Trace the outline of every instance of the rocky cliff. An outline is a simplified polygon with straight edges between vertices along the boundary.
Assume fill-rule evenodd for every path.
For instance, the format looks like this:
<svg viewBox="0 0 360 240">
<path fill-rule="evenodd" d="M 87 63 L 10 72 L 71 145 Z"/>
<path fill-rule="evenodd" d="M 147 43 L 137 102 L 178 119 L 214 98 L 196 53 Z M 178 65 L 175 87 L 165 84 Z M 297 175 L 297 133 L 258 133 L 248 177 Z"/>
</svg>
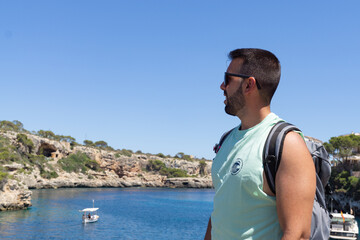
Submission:
<svg viewBox="0 0 360 240">
<path fill-rule="evenodd" d="M 199 160 L 187 160 L 175 158 L 164 158 L 148 154 L 133 154 L 123 155 L 118 151 L 109 151 L 97 148 L 82 146 L 83 145 L 72 146 L 67 142 L 61 142 L 45 138 L 30 134 L 25 134 L 34 145 L 27 145 L 20 141 L 17 132 L 8 131 L 6 132 L 0 132 L 0 136 L 8 141 L 12 147 L 13 151 L 23 158 L 30 159 L 29 161 L 21 161 L 21 157 L 16 158 L 12 161 L 5 161 L 3 167 L 10 178 L 3 184 L 0 197 L 0 210 L 25 208 L 31 205 L 31 192 L 27 189 L 40 188 L 85 187 L 160 187 L 191 188 L 211 188 L 212 184 L 210 174 L 212 161 L 202 161 L 204 165 L 201 165 Z M 85 171 L 65 171 L 63 165 L 59 164 L 63 159 L 79 153 L 83 153 L 92 160 L 96 162 L 97 168 L 90 168 Z M 149 169 L 149 163 L 152 161 L 160 162 L 168 169 L 179 169 L 184 171 L 190 177 L 180 178 L 170 178 L 153 169 Z M 41 161 L 36 159 L 35 156 L 42 156 Z"/>
<path fill-rule="evenodd" d="M 0 184 L 0 211 L 8 210 L 12 210 L 25 209 L 31 206 L 31 196 L 32 192 L 28 190 L 27 186 L 18 182 L 19 181 L 8 179 L 10 180 L 4 181 L 3 180 Z"/>
</svg>

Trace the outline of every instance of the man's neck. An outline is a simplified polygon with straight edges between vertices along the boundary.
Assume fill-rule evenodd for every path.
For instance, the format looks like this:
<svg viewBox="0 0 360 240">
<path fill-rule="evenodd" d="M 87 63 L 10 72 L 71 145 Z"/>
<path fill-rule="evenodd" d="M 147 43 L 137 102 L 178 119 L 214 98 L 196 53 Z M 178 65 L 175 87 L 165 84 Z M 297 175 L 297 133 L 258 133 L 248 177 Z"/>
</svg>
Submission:
<svg viewBox="0 0 360 240">
<path fill-rule="evenodd" d="M 263 107 L 254 111 L 248 110 L 250 111 L 246 111 L 246 113 L 242 115 L 239 114 L 238 116 L 241 121 L 241 130 L 245 130 L 253 127 L 258 124 L 262 121 L 271 113 L 270 106 L 265 106 L 267 107 Z"/>
</svg>

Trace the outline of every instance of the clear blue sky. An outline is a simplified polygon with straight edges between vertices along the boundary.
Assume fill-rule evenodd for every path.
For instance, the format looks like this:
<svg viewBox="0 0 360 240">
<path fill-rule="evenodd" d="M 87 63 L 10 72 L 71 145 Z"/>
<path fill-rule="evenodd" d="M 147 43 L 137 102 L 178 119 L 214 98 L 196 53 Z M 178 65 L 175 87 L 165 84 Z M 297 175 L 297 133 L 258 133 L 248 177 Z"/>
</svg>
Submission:
<svg viewBox="0 0 360 240">
<path fill-rule="evenodd" d="M 228 52 L 236 48 L 253 47 L 270 50 L 278 56 L 282 65 L 282 78 L 272 103 L 272 111 L 302 129 L 305 134 L 327 142 L 331 136 L 360 131 L 359 93 L 360 87 L 360 32 L 359 1 L 245 1 L 165 1 L 63 0 L 9 1 L 0 0 L 0 99 L 1 105 L 0 120 L 20 120 L 28 131 L 50 130 L 57 134 L 73 136 L 80 144 L 86 139 L 94 141 L 103 140 L 116 149 L 128 149 L 154 153 L 175 154 L 180 152 L 210 159 L 214 157 L 212 148 L 223 132 L 239 124 L 239 119 L 226 115 L 223 102 L 224 96 L 219 87 L 226 69 Z"/>
</svg>

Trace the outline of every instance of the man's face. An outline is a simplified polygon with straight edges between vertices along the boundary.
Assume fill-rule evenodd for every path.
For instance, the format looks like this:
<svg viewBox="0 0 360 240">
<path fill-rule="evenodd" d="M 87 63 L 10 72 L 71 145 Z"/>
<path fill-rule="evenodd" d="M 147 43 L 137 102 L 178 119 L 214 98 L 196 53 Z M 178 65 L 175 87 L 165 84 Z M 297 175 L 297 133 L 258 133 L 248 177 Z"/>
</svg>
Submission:
<svg viewBox="0 0 360 240">
<path fill-rule="evenodd" d="M 229 80 L 229 82 L 226 87 L 223 82 L 221 85 L 221 88 L 224 92 L 225 97 L 226 95 L 226 100 L 224 101 L 225 105 L 225 112 L 230 115 L 236 116 L 240 113 L 238 112 L 244 109 L 245 103 L 245 99 L 242 90 L 243 79 L 239 77 L 228 76 Z M 239 58 L 232 60 L 227 70 L 228 73 L 239 73 L 239 68 L 242 64 L 243 60 Z"/>
</svg>

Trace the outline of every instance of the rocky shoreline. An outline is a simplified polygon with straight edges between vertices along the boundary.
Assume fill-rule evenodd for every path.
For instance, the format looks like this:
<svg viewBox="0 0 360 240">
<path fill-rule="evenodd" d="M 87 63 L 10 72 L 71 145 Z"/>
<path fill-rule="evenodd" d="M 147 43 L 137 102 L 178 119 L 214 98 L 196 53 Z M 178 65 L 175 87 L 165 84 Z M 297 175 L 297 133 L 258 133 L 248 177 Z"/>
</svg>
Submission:
<svg viewBox="0 0 360 240">
<path fill-rule="evenodd" d="M 25 134 L 34 144 L 33 149 L 29 149 L 18 141 L 17 136 L 17 132 L 8 131 L 6 132 L 0 132 L 0 136 L 4 137 L 10 141 L 11 145 L 15 146 L 18 152 L 25 154 L 34 153 L 44 153 L 46 156 L 46 162 L 45 169 L 20 163 L 14 162 L 3 166 L 10 178 L 0 181 L 0 211 L 10 210 L 25 209 L 31 206 L 31 191 L 28 189 L 47 189 L 85 187 L 148 187 L 171 188 L 211 188 L 213 187 L 210 175 L 212 161 L 207 161 L 200 175 L 201 167 L 198 160 L 187 160 L 175 158 L 160 157 L 155 155 L 143 154 L 132 154 L 128 156 L 121 155 L 115 151 L 111 151 L 79 145 L 73 147 L 67 142 L 60 142 L 30 134 Z M 101 169 L 101 171 L 89 170 L 85 173 L 79 172 L 67 172 L 59 167 L 58 161 L 68 156 L 79 152 L 84 153 L 91 159 L 95 161 Z M 168 168 L 185 170 L 187 175 L 193 177 L 169 178 L 156 171 L 150 171 L 146 169 L 150 161 L 161 161 Z M 52 171 L 56 172 L 56 177 L 42 177 L 41 171 Z"/>
<path fill-rule="evenodd" d="M 27 186 L 18 183 L 17 181 L 13 180 L 9 180 L 6 182 L 2 182 L 0 186 L 0 211 L 11 210 L 16 210 L 27 209 L 27 208 L 32 206 L 31 202 L 31 198 L 32 192 L 28 190 Z"/>
</svg>

